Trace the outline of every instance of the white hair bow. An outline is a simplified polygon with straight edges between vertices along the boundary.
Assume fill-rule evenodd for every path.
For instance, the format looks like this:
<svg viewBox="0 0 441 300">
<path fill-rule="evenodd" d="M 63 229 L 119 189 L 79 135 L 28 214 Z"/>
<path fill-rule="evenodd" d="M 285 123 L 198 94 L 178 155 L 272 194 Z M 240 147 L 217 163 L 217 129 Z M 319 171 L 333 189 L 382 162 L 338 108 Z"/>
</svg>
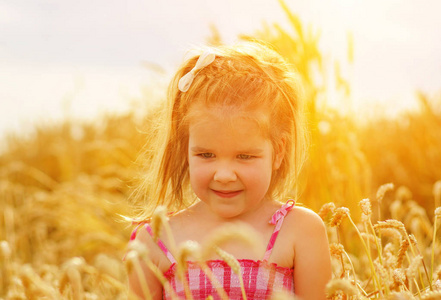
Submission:
<svg viewBox="0 0 441 300">
<path fill-rule="evenodd" d="M 189 88 L 195 77 L 199 71 L 213 62 L 215 58 L 215 54 L 209 51 L 206 51 L 202 54 L 201 54 L 196 63 L 196 64 L 193 69 L 181 78 L 178 83 L 178 87 L 181 92 L 186 92 Z"/>
</svg>

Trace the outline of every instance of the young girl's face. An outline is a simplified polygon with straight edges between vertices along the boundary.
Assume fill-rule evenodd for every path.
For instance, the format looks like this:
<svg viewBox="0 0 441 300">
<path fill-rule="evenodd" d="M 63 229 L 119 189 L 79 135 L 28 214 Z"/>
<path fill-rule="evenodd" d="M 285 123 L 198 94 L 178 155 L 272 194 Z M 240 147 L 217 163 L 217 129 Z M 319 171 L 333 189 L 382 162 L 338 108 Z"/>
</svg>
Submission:
<svg viewBox="0 0 441 300">
<path fill-rule="evenodd" d="M 214 213 L 223 218 L 234 218 L 258 207 L 264 200 L 271 181 L 272 172 L 280 166 L 281 158 L 279 154 L 275 154 L 270 140 L 266 138 L 255 120 L 241 116 L 228 116 L 228 120 L 220 111 L 214 112 L 206 109 L 198 118 L 189 124 L 189 143 L 188 152 L 189 170 L 191 186 L 198 198 L 207 204 Z"/>
</svg>

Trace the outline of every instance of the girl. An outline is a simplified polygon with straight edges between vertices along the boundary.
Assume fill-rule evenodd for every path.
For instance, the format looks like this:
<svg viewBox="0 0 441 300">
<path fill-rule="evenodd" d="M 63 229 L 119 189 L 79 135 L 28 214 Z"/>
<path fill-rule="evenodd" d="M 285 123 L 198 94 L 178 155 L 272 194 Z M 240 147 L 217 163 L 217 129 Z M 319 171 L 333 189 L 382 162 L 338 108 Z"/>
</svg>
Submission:
<svg viewBox="0 0 441 300">
<path fill-rule="evenodd" d="M 295 206 L 292 200 L 283 205 L 278 201 L 291 192 L 305 155 L 305 132 L 301 101 L 293 74 L 280 56 L 268 47 L 255 43 L 250 44 L 214 48 L 188 60 L 178 71 L 169 87 L 165 132 L 156 135 L 162 138 L 149 167 L 150 173 L 140 191 L 147 192 L 149 202 L 143 218 L 148 218 L 157 205 L 164 205 L 172 211 L 179 211 L 170 216 L 169 222 L 173 238 L 179 243 L 189 240 L 203 243 L 217 227 L 227 224 L 246 223 L 255 229 L 268 246 L 256 253 L 241 243 L 232 241 L 222 248 L 238 259 L 245 292 L 248 299 L 268 299 L 275 290 L 282 289 L 302 299 L 325 299 L 325 285 L 331 277 L 330 257 L 324 224 L 313 211 Z M 171 287 L 179 297 L 185 297 L 184 289 L 176 275 L 176 253 L 170 252 L 172 248 L 162 236 L 155 243 L 150 225 L 144 225 L 145 229 L 139 230 L 136 239 L 148 246 L 150 259 L 165 275 Z M 231 299 L 242 299 L 238 277 L 225 262 L 214 256 L 206 263 Z M 189 263 L 188 287 L 194 299 L 206 299 L 210 294 L 217 300 L 219 296 L 207 275 L 195 264 Z M 149 267 L 140 261 L 152 299 L 170 298 L 169 290 L 164 289 Z M 142 284 L 135 272 L 130 272 L 129 279 L 131 290 L 142 297 Z"/>
</svg>

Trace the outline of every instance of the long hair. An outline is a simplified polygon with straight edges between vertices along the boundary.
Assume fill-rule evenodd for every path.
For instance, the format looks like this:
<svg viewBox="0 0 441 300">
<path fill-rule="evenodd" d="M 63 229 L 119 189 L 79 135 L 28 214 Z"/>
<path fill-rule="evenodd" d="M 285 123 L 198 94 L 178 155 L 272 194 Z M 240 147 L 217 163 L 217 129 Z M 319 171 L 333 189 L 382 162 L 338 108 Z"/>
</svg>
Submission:
<svg viewBox="0 0 441 300">
<path fill-rule="evenodd" d="M 188 166 L 188 157 L 189 122 L 196 107 L 225 107 L 242 112 L 264 111 L 267 117 L 255 119 L 270 140 L 274 150 L 283 143 L 285 153 L 280 167 L 273 172 L 267 196 L 279 197 L 294 190 L 296 178 L 305 159 L 306 135 L 302 98 L 296 74 L 277 52 L 266 45 L 248 42 L 244 44 L 229 46 L 222 46 L 209 49 L 217 56 L 212 63 L 198 72 L 188 91 L 182 93 L 178 88 L 178 81 L 194 67 L 200 55 L 190 58 L 180 67 L 169 85 L 167 100 L 161 120 L 158 119 L 158 124 L 162 124 L 160 132 L 155 132 L 155 143 L 150 142 L 147 151 L 153 155 L 150 160 L 142 183 L 135 192 L 136 197 L 144 198 L 145 204 L 140 218 L 148 218 L 158 205 L 166 205 L 171 212 L 184 209 L 197 200 L 191 190 Z"/>
</svg>

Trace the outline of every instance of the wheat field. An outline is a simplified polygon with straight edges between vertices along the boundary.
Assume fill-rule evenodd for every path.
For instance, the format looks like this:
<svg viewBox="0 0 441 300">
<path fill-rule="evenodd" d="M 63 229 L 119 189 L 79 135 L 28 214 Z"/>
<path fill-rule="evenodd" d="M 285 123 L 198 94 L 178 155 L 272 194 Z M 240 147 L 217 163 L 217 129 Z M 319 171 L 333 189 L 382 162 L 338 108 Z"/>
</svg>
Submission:
<svg viewBox="0 0 441 300">
<path fill-rule="evenodd" d="M 305 91 L 311 135 L 308 161 L 301 175 L 301 203 L 320 214 L 327 226 L 333 265 L 333 278 L 326 289 L 330 299 L 441 299 L 441 139 L 441 97 L 419 94 L 420 109 L 392 118 L 379 115 L 363 122 L 352 114 L 343 114 L 322 104 L 320 100 L 325 94 L 324 88 L 318 84 L 313 70 L 321 66 L 323 59 L 318 48 L 318 34 L 305 29 L 297 17 L 284 7 L 292 26 L 291 31 L 276 26 L 263 28 L 252 37 L 243 35 L 243 39 L 258 38 L 270 42 L 292 63 L 297 66 Z M 5 145 L 0 158 L 0 299 L 121 299 L 134 298 L 127 290 L 126 269 L 136 267 L 122 262 L 132 228 L 121 216 L 131 216 L 137 204 L 129 202 L 129 196 L 143 167 L 137 159 L 144 144 L 144 132 L 153 128 L 159 108 L 152 106 L 141 112 L 104 116 L 93 122 L 67 121 L 51 126 L 37 125 L 31 135 L 10 135 L 1 142 Z M 343 78 L 337 78 L 342 99 L 350 96 L 350 84 Z M 215 31 L 208 42 L 212 44 L 223 43 Z M 131 247 L 131 255 L 137 257 L 145 250 Z M 142 101 L 148 101 L 150 91 L 146 91 Z M 282 294 L 275 299 L 284 299 Z"/>
<path fill-rule="evenodd" d="M 0 216 L 0 299 L 126 299 L 128 295 L 125 267 L 121 259 L 126 251 L 131 227 L 120 215 L 131 215 L 133 203 L 127 202 L 134 180 L 139 174 L 140 166 L 134 162 L 142 146 L 142 132 L 152 124 L 156 114 L 147 111 L 144 118 L 138 119 L 131 115 L 104 117 L 99 124 L 75 124 L 67 122 L 51 128 L 38 128 L 31 137 L 11 137 L 8 141 L 8 149 L 0 156 L 0 201 L 2 209 Z M 318 177 L 302 178 L 306 182 L 316 187 L 312 194 L 307 187 L 301 197 L 304 204 L 316 209 L 327 225 L 333 264 L 334 278 L 329 287 L 330 296 L 340 300 L 343 292 L 350 299 L 439 299 L 441 292 L 441 253 L 439 227 L 441 215 L 441 181 L 429 180 L 423 183 L 415 182 L 408 185 L 398 185 L 400 178 L 380 173 L 378 179 L 369 162 L 376 161 L 383 155 L 400 156 L 401 131 L 394 138 L 385 128 L 396 128 L 398 120 L 382 120 L 357 129 L 357 150 L 364 155 L 372 183 L 387 175 L 391 182 L 368 191 L 363 199 L 346 198 L 340 194 L 346 183 Z M 431 116 L 435 122 L 423 134 L 435 135 L 440 133 L 441 115 L 434 112 L 420 111 L 406 115 L 415 122 L 413 126 L 424 126 Z M 374 147 L 371 143 L 363 149 L 364 132 L 376 130 L 383 133 L 376 138 L 380 145 L 394 139 L 398 145 L 390 148 Z M 439 160 L 427 160 L 421 174 L 411 174 L 424 179 L 430 169 L 439 172 L 434 166 L 439 165 L 440 154 L 428 153 Z M 325 152 L 340 159 L 330 161 L 341 171 L 350 170 L 346 157 L 337 152 Z M 410 173 L 419 171 L 412 168 L 413 160 L 405 157 L 394 166 Z M 417 156 L 426 156 L 427 146 L 417 144 L 412 150 L 421 149 L 422 153 L 412 153 Z M 315 176 L 313 168 L 314 162 L 309 162 L 303 175 Z M 363 190 L 363 180 L 353 190 Z M 318 197 L 327 193 L 333 201 Z M 431 190 L 428 196 L 423 193 L 429 185 Z M 351 121 L 336 118 L 333 123 Z M 327 133 L 343 137 L 344 132 Z M 341 176 L 352 176 L 348 171 Z M 325 133 L 316 131 L 321 137 Z M 433 178 L 441 175 L 432 173 Z"/>
</svg>

